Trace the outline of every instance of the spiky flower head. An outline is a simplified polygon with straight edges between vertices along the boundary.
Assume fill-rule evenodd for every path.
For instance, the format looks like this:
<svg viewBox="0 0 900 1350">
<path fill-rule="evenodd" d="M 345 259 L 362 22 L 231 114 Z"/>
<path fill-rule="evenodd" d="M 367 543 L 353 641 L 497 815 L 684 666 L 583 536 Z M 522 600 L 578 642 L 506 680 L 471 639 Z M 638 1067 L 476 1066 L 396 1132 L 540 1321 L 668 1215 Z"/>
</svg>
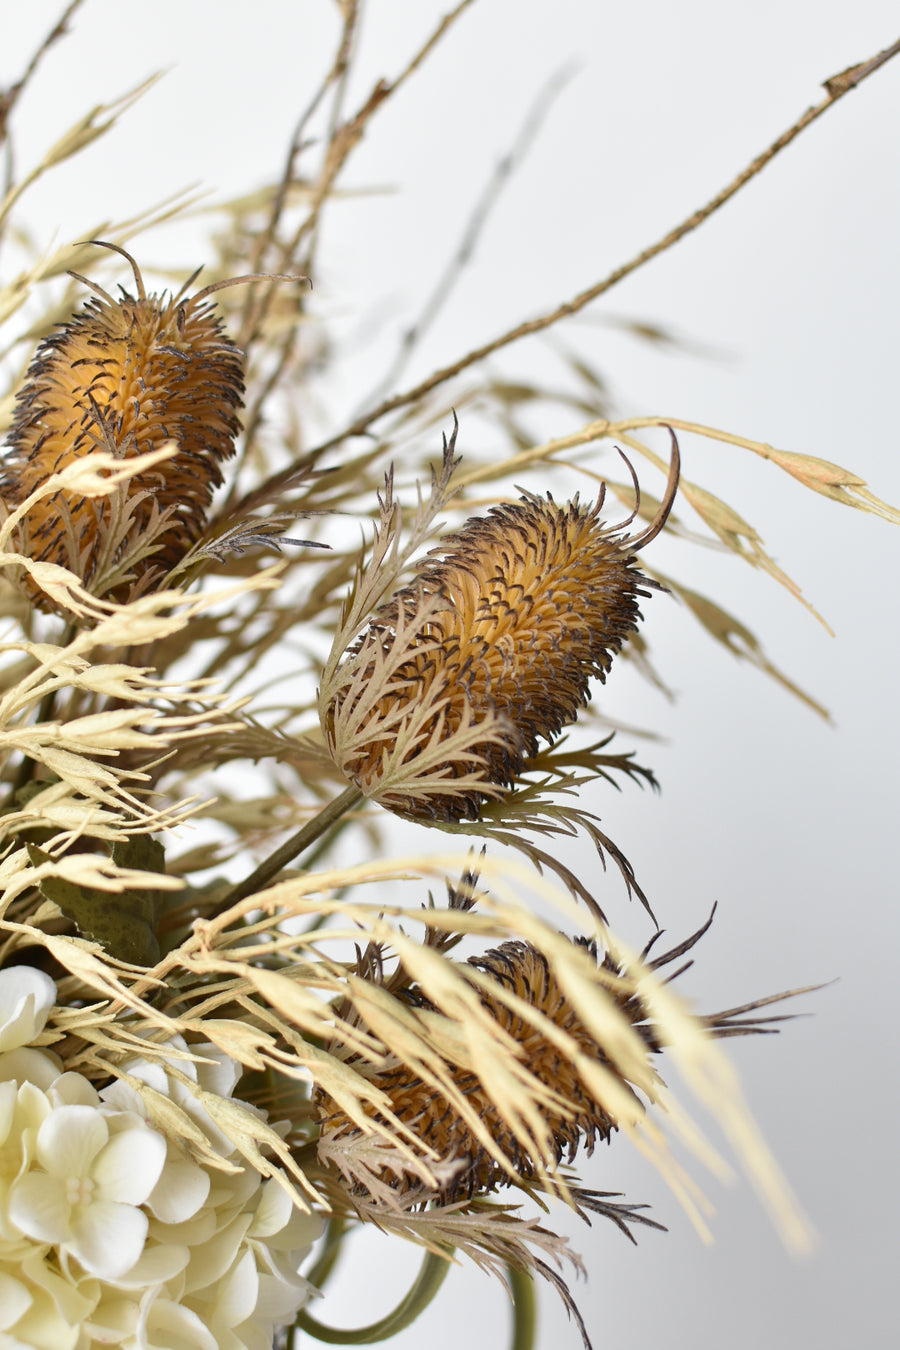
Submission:
<svg viewBox="0 0 900 1350">
<path fill-rule="evenodd" d="M 581 1146 L 589 1153 L 618 1129 L 619 1115 L 611 1093 L 601 1089 L 589 1066 L 602 1065 L 641 1115 L 643 1108 L 638 1092 L 652 1093 L 658 1081 L 651 1062 L 667 1043 L 641 986 L 641 976 L 672 964 L 693 947 L 708 929 L 711 920 L 681 944 L 651 959 L 649 945 L 633 968 L 582 938 L 572 942 L 597 962 L 606 991 L 643 1043 L 646 1052 L 625 1073 L 615 1054 L 604 1049 L 544 954 L 530 943 L 510 940 L 456 968 L 477 970 L 480 1005 L 514 1046 L 516 1055 L 532 1077 L 546 1128 L 543 1147 L 537 1147 L 533 1132 L 527 1143 L 499 1102 L 496 1086 L 465 1064 L 448 1062 L 443 1067 L 451 1090 L 445 1097 L 408 1065 L 395 1060 L 366 1073 L 386 1097 L 390 1112 L 436 1160 L 436 1174 L 443 1179 L 439 1188 L 427 1194 L 420 1177 L 406 1174 L 401 1156 L 382 1155 L 393 1190 L 408 1203 L 467 1200 L 507 1184 L 527 1183 L 573 1160 Z M 789 992 L 696 1019 L 715 1037 L 765 1033 L 785 1015 L 755 1016 L 760 1008 L 789 997 Z M 317 1099 L 321 1123 L 320 1154 L 331 1160 L 361 1132 L 335 1101 L 321 1092 Z M 447 1020 L 416 986 L 398 992 L 426 1019 Z M 482 1124 L 496 1147 L 490 1150 L 472 1128 L 472 1117 Z M 455 1090 L 473 1115 L 468 1120 L 450 1096 Z M 365 1109 L 372 1119 L 380 1115 L 372 1103 Z"/>
<path fill-rule="evenodd" d="M 20 551 L 30 558 L 65 565 L 88 587 L 116 598 L 127 595 L 135 583 L 170 572 L 202 534 L 214 490 L 222 481 L 221 464 L 233 454 L 244 390 L 244 355 L 229 339 L 211 296 L 217 285 L 186 296 L 190 280 L 178 294 L 147 294 L 138 266 L 119 248 L 133 267 L 137 295 L 123 291 L 118 301 L 94 283 L 78 276 L 95 294 L 83 309 L 40 343 L 19 395 L 8 447 L 0 461 L 0 498 L 11 511 L 56 473 L 99 450 L 127 460 L 174 442 L 175 456 L 126 480 L 124 500 L 79 496 L 58 491 L 36 500 L 23 523 Z M 33 586 L 36 604 L 49 608 L 46 598 Z"/>
<path fill-rule="evenodd" d="M 666 495 L 654 522 L 638 537 L 624 533 L 631 521 L 609 527 L 601 518 L 606 485 L 591 506 L 574 500 L 561 507 L 549 496 L 523 495 L 518 502 L 498 505 L 445 538 L 420 565 L 414 579 L 379 610 L 347 660 L 350 676 L 337 686 L 323 717 L 326 736 L 339 767 L 369 798 L 409 818 L 448 821 L 477 817 L 484 800 L 510 786 L 543 741 L 552 741 L 589 701 L 591 678 L 605 679 L 614 658 L 640 621 L 639 600 L 655 584 L 638 569 L 637 553 L 663 529 L 677 489 L 679 460 L 675 437 Z"/>
</svg>

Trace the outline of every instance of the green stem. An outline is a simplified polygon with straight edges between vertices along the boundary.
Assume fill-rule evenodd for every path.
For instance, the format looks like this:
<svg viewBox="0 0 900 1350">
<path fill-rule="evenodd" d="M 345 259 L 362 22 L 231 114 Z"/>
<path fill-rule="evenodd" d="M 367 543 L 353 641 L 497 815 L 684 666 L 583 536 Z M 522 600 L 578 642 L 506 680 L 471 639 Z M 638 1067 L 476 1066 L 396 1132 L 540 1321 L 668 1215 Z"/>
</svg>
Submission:
<svg viewBox="0 0 900 1350">
<path fill-rule="evenodd" d="M 354 785 L 350 785 L 344 791 L 290 838 L 266 860 L 258 866 L 250 876 L 230 890 L 218 906 L 220 913 L 239 901 L 265 888 L 271 880 L 303 851 L 339 820 L 344 814 L 358 805 L 363 800 L 363 793 Z"/>
<path fill-rule="evenodd" d="M 321 1290 L 331 1274 L 343 1247 L 343 1240 L 347 1227 L 346 1220 L 339 1215 L 328 1221 L 325 1238 L 321 1252 L 313 1266 L 305 1273 L 305 1277 L 316 1289 Z"/>
<path fill-rule="evenodd" d="M 534 1350 L 537 1327 L 537 1304 L 533 1277 L 522 1269 L 512 1265 L 507 1265 L 507 1274 L 513 1301 L 513 1337 L 511 1343 L 511 1350 Z"/>
<path fill-rule="evenodd" d="M 438 1255 L 432 1252 L 426 1254 L 414 1284 L 393 1311 L 379 1321 L 355 1330 L 328 1327 L 314 1319 L 304 1310 L 298 1311 L 295 1326 L 321 1341 L 329 1344 L 365 1345 L 388 1339 L 411 1325 L 435 1297 L 450 1267 L 449 1251 L 446 1255 Z"/>
</svg>

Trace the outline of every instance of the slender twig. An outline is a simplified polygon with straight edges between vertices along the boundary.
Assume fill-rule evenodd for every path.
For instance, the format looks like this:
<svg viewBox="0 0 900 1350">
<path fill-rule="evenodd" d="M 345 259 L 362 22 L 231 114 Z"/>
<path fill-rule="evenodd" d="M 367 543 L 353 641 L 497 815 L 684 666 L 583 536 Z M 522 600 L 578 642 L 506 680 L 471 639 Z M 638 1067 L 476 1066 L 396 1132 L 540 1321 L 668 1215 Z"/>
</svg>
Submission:
<svg viewBox="0 0 900 1350">
<path fill-rule="evenodd" d="M 281 264 L 286 267 L 296 256 L 301 243 L 308 236 L 314 236 L 320 214 L 333 189 L 336 180 L 351 153 L 360 142 L 370 118 L 384 102 L 397 92 L 418 69 L 454 22 L 475 0 L 460 0 L 456 7 L 442 19 L 394 81 L 379 80 L 365 102 L 350 119 L 333 128 L 327 141 L 322 169 L 312 191 L 312 200 L 309 212 L 299 224 L 292 238 L 281 250 Z M 263 294 L 258 309 L 251 318 L 245 315 L 238 344 L 246 347 L 252 344 L 271 301 L 271 286 Z M 342 96 L 348 70 L 337 65 L 338 99 Z"/>
<path fill-rule="evenodd" d="M 340 39 L 333 63 L 319 87 L 298 120 L 289 147 L 281 180 L 272 205 L 267 225 L 257 238 L 250 271 L 255 272 L 262 270 L 262 262 L 268 248 L 273 242 L 294 176 L 297 159 L 305 145 L 306 129 L 330 86 L 342 78 L 350 63 L 350 53 L 359 15 L 359 3 L 351 3 L 344 12 Z M 248 295 L 244 313 L 249 312 L 250 299 Z"/>
<path fill-rule="evenodd" d="M 256 868 L 252 874 L 229 891 L 217 907 L 219 914 L 239 901 L 265 888 L 272 879 L 307 847 L 333 826 L 342 816 L 357 806 L 362 800 L 363 795 L 355 785 L 351 785 L 292 836 L 273 854 Z"/>
<path fill-rule="evenodd" d="M 420 313 L 404 334 L 391 366 L 377 386 L 359 405 L 359 415 L 385 397 L 395 385 L 415 349 L 437 318 L 458 282 L 463 271 L 473 258 L 479 239 L 503 191 L 525 159 L 554 102 L 571 77 L 572 69 L 566 68 L 555 73 L 535 98 L 512 146 L 497 164 L 466 222 L 460 242 L 443 271 Z"/>
<path fill-rule="evenodd" d="M 305 237 L 310 236 L 307 252 L 300 266 L 305 275 L 311 268 L 320 215 L 349 156 L 361 140 L 369 119 L 386 100 L 398 91 L 419 68 L 455 21 L 475 0 L 462 0 L 443 18 L 394 81 L 380 80 L 356 114 L 347 121 L 338 125 L 338 116 L 349 70 L 355 26 L 356 5 L 353 10 L 354 22 L 345 24 L 335 62 L 312 103 L 298 123 L 267 231 L 270 240 L 274 240 L 304 130 L 318 103 L 332 82 L 337 81 L 338 87 L 322 167 L 313 189 L 310 209 L 288 241 L 281 246 L 276 262 L 279 272 L 291 266 Z M 237 343 L 246 351 L 253 347 L 272 302 L 274 285 L 250 288 Z M 260 394 L 248 416 L 248 428 L 229 492 L 221 510 L 228 510 L 234 501 L 240 472 L 254 443 L 263 401 Z M 297 328 L 293 327 L 283 337 L 275 372 L 269 376 L 264 396 L 276 387 L 294 354 Z"/>
<path fill-rule="evenodd" d="M 41 59 L 52 45 L 66 34 L 68 21 L 80 6 L 83 0 L 71 0 L 59 20 L 37 49 L 21 78 L 7 90 L 0 95 L 0 141 L 5 137 L 9 113 L 36 71 Z"/>
<path fill-rule="evenodd" d="M 826 98 L 810 108 L 749 164 L 720 192 L 658 240 L 615 269 L 606 277 L 549 312 L 524 322 L 470 352 L 450 365 L 441 368 L 413 387 L 387 399 L 314 449 L 317 457 L 349 438 L 365 434 L 373 424 L 392 412 L 419 402 L 436 388 L 497 351 L 549 327 L 575 314 L 654 258 L 663 253 L 707 220 L 767 166 L 773 159 L 840 99 L 900 52 L 899 41 L 875 56 L 825 81 Z M 241 508 L 267 501 L 291 485 L 294 469 L 290 466 L 271 477 L 245 499 Z"/>
<path fill-rule="evenodd" d="M 15 173 L 13 147 L 8 131 L 10 113 L 37 69 L 43 56 L 52 45 L 66 34 L 68 22 L 83 0 L 71 0 L 57 23 L 34 53 L 25 71 L 19 80 L 5 91 L 0 91 L 0 143 L 4 143 L 5 157 L 3 195 L 5 198 L 12 189 Z"/>
</svg>

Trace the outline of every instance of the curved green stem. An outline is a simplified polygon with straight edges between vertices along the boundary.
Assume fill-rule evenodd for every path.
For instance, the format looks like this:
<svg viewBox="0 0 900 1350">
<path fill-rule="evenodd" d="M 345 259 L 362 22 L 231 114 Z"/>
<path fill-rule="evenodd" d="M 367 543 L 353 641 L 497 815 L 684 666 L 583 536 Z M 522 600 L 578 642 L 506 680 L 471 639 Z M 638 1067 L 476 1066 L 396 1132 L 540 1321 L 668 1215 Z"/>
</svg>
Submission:
<svg viewBox="0 0 900 1350">
<path fill-rule="evenodd" d="M 537 1327 L 537 1303 L 533 1277 L 521 1268 L 511 1265 L 507 1265 L 507 1274 L 513 1301 L 513 1333 L 510 1350 L 534 1350 Z"/>
<path fill-rule="evenodd" d="M 298 1312 L 295 1326 L 324 1343 L 348 1345 L 363 1345 L 385 1340 L 410 1326 L 433 1300 L 445 1278 L 450 1266 L 450 1251 L 446 1256 L 428 1252 L 423 1261 L 415 1282 L 395 1309 L 377 1322 L 355 1330 L 328 1327 L 319 1322 L 302 1309 Z"/>
<path fill-rule="evenodd" d="M 350 785 L 291 837 L 243 881 L 231 889 L 219 904 L 218 908 L 221 912 L 248 896 L 264 888 L 286 866 L 300 853 L 334 825 L 344 814 L 358 805 L 363 800 L 363 793 L 354 785 Z"/>
<path fill-rule="evenodd" d="M 347 1227 L 346 1220 L 341 1216 L 336 1216 L 328 1221 L 325 1237 L 320 1254 L 312 1267 L 303 1274 L 310 1284 L 320 1291 L 330 1276 L 343 1247 L 343 1239 Z"/>
</svg>

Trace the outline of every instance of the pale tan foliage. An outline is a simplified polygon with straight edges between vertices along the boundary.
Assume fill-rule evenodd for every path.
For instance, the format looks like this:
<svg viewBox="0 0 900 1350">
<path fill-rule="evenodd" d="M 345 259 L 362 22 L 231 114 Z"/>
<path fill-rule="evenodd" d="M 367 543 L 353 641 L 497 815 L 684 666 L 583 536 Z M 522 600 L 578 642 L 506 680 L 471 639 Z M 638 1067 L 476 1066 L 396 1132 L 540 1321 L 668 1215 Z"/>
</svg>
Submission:
<svg viewBox="0 0 900 1350">
<path fill-rule="evenodd" d="M 219 206 L 213 280 L 271 271 L 222 307 L 248 361 L 246 428 L 225 493 L 169 578 L 171 589 L 105 600 L 151 556 L 170 517 L 150 503 L 145 531 L 135 532 L 130 481 L 173 457 L 171 444 L 127 460 L 101 450 L 50 475 L 0 523 L 0 750 L 5 798 L 0 806 L 0 963 L 34 960 L 57 979 L 60 1001 L 39 1042 L 101 1086 L 122 1075 L 141 1094 L 150 1120 L 204 1165 L 228 1168 L 188 1111 L 120 1067 L 131 1054 L 168 1063 L 173 1035 L 216 1046 L 246 1071 L 238 1091 L 270 1112 L 268 1123 L 239 1103 L 184 1085 L 251 1169 L 277 1177 L 298 1205 L 377 1225 L 445 1257 L 453 1247 L 501 1276 L 508 1262 L 567 1287 L 546 1261 L 572 1256 L 555 1234 L 481 1193 L 452 1204 L 438 1202 L 455 1171 L 395 1110 L 378 1074 L 396 1066 L 448 1103 L 522 1200 L 567 1199 L 580 1212 L 603 1213 L 625 1230 L 643 1216 L 586 1192 L 555 1152 L 549 1113 L 576 1114 L 574 1103 L 532 1073 L 518 1043 L 490 1009 L 485 975 L 448 955 L 461 939 L 531 943 L 598 1046 L 597 1056 L 528 1002 L 490 986 L 490 995 L 546 1036 L 622 1135 L 651 1160 L 706 1237 L 710 1207 L 678 1156 L 684 1150 L 719 1180 L 730 1167 L 695 1121 L 696 1109 L 712 1114 L 792 1249 L 807 1246 L 810 1232 L 748 1110 L 735 1071 L 704 1020 L 606 926 L 598 898 L 543 839 L 585 832 L 646 904 L 632 868 L 581 801 L 583 788 L 599 779 L 655 782 L 628 754 L 560 741 L 523 758 L 510 787 L 486 773 L 484 746 L 505 744 L 505 716 L 491 708 L 448 729 L 438 691 L 399 708 L 384 698 L 433 611 L 398 612 L 393 638 L 373 659 L 363 639 L 379 609 L 407 584 L 424 550 L 460 521 L 506 500 L 518 478 L 540 491 L 561 466 L 597 483 L 596 446 L 624 445 L 659 470 L 667 466 L 638 432 L 664 426 L 751 452 L 819 495 L 896 523 L 900 517 L 851 470 L 673 417 L 598 418 L 595 373 L 578 369 L 586 391 L 566 408 L 582 425 L 536 445 L 514 420 L 520 406 L 551 401 L 541 387 L 504 384 L 484 373 L 483 358 L 567 317 L 697 226 L 888 54 L 836 77 L 818 103 L 713 200 L 653 246 L 572 299 L 478 347 L 405 392 L 391 394 L 312 447 L 303 430 L 307 384 L 330 359 L 327 336 L 277 278 L 313 273 L 323 211 L 369 122 L 415 72 L 470 0 L 457 7 L 390 81 L 380 82 L 354 113 L 344 107 L 359 6 L 343 4 L 340 47 L 290 146 L 282 179 Z M 360 794 L 339 795 L 358 750 L 375 741 L 384 745 L 368 802 L 402 810 L 417 793 L 479 795 L 479 819 L 442 822 L 452 832 L 518 848 L 530 866 L 493 851 L 479 862 L 487 887 L 472 883 L 472 857 L 455 852 L 384 859 L 378 814 L 359 814 Z M 33 346 L 73 312 L 79 292 L 54 285 L 67 269 L 116 266 L 83 243 L 51 248 L 25 240 L 31 261 L 0 290 L 0 322 L 39 299 L 44 313 L 4 340 L 20 364 L 0 394 L 0 427 L 7 428 Z M 20 547 L 28 508 L 59 492 L 110 505 L 108 544 L 88 582 Z M 675 516 L 666 528 L 715 557 L 730 551 L 807 603 L 739 511 L 689 478 L 680 488 L 704 529 L 695 535 Z M 107 130 L 148 85 L 87 113 L 6 193 L 0 227 L 9 226 L 29 186 Z M 823 712 L 774 665 L 742 621 L 676 579 L 666 579 L 713 638 Z M 477 399 L 506 437 L 507 455 L 435 456 L 437 429 L 450 426 L 450 398 L 461 411 Z M 691 1109 L 665 1087 L 625 1001 L 652 1022 L 686 1085 Z M 536 1164 L 523 1176 L 459 1083 L 472 1074 L 513 1140 Z M 115 244 L 185 209 L 183 196 L 118 225 L 98 225 L 91 233 Z M 311 123 L 330 105 L 315 169 L 301 180 L 297 167 Z M 653 520 L 658 503 L 632 486 L 603 479 L 635 515 Z M 466 903 L 424 904 L 425 887 L 451 875 Z M 617 968 L 613 974 L 556 927 L 594 938 Z M 354 1127 L 344 1135 L 320 1132 L 326 1098 Z M 313 554 L 280 536 L 296 522 L 331 554 Z M 56 613 L 40 616 L 22 597 L 24 576 Z M 90 917 L 108 904 L 120 923 L 97 936 Z M 148 930 L 151 945 L 117 945 L 119 931 Z M 642 634 L 629 656 L 652 673 Z M 363 547 L 341 513 L 364 521 Z M 286 552 L 273 567 L 259 561 L 281 544 Z M 420 883 L 410 904 L 398 892 L 407 881 Z M 341 866 L 320 857 L 338 842 Z M 284 858 L 274 845 L 294 827 Z"/>
</svg>

